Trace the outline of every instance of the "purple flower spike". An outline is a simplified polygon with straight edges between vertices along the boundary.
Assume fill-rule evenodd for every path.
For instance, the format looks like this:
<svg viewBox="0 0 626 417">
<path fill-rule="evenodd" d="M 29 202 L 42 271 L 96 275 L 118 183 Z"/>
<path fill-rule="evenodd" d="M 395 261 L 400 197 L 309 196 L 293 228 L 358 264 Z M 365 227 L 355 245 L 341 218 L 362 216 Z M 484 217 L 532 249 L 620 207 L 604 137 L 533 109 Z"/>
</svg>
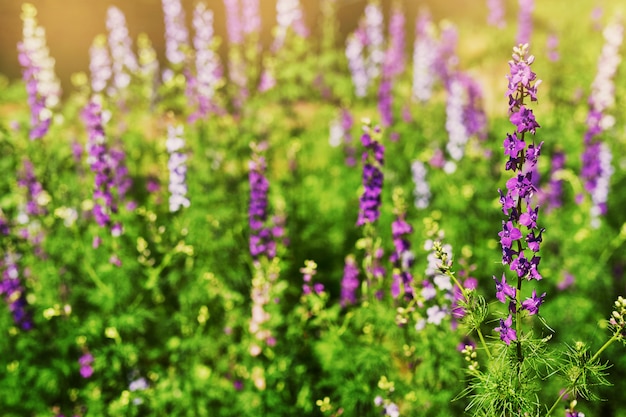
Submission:
<svg viewBox="0 0 626 417">
<path fill-rule="evenodd" d="M 524 44 L 514 48 L 513 59 L 509 62 L 510 70 L 507 95 L 509 102 L 510 121 L 515 126 L 515 132 L 507 135 L 503 143 L 504 153 L 508 158 L 504 169 L 515 173 L 506 183 L 506 193 L 498 189 L 503 212 L 508 218 L 502 221 L 502 230 L 499 234 L 502 251 L 502 262 L 516 274 L 516 286 L 508 285 L 504 273 L 500 281 L 496 280 L 496 299 L 505 304 L 509 298 L 509 314 L 507 319 L 500 319 L 500 327 L 494 329 L 500 333 L 501 340 L 508 344 L 517 339 L 517 334 L 513 327 L 513 313 L 518 321 L 521 308 L 527 310 L 531 315 L 536 314 L 545 294 L 540 297 L 536 297 L 536 290 L 533 290 L 533 297 L 519 305 L 516 300 L 523 279 L 540 281 L 542 277 L 538 270 L 539 263 L 541 259 L 538 254 L 545 229 L 537 226 L 539 207 L 534 205 L 534 196 L 537 192 L 536 183 L 538 182 L 537 165 L 543 142 L 536 144 L 533 137 L 539 127 L 532 110 L 526 107 L 525 100 L 536 101 L 537 86 L 540 82 L 531 68 L 534 57 L 528 54 L 528 45 Z M 532 252 L 532 259 L 526 256 Z"/>
<path fill-rule="evenodd" d="M 384 160 L 384 148 L 379 142 L 372 138 L 372 130 L 366 123 L 361 140 L 366 150 L 363 154 L 364 165 L 363 170 L 362 182 L 364 190 L 360 198 L 360 206 L 359 213 L 356 225 L 360 226 L 366 223 L 374 223 L 378 218 L 380 214 L 381 197 L 384 177 L 381 170 Z M 378 133 L 377 127 L 373 132 Z"/>
</svg>

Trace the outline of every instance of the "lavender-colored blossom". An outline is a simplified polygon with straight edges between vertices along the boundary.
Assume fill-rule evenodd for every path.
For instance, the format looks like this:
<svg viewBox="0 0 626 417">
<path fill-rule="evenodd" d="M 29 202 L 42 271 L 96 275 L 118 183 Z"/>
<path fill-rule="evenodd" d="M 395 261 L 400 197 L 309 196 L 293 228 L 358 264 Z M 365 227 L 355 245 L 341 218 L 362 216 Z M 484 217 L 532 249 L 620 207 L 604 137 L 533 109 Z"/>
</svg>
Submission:
<svg viewBox="0 0 626 417">
<path fill-rule="evenodd" d="M 93 366 L 94 358 L 92 354 L 87 352 L 80 356 L 78 361 L 80 366 L 80 373 L 82 377 L 86 379 L 90 378 L 93 374 L 94 370 L 93 371 Z"/>
<path fill-rule="evenodd" d="M 87 161 L 91 169 L 95 173 L 94 186 L 94 201 L 93 214 L 96 221 L 100 226 L 110 228 L 113 224 L 111 215 L 117 212 L 117 201 L 114 200 L 113 192 L 114 188 L 114 173 L 112 170 L 110 152 L 106 142 L 103 117 L 101 105 L 95 96 L 87 104 L 83 110 L 82 115 L 88 136 L 87 149 L 88 154 Z"/>
<path fill-rule="evenodd" d="M 23 23 L 23 39 L 18 44 L 18 60 L 22 69 L 22 77 L 26 85 L 29 106 L 31 113 L 31 127 L 29 135 L 31 140 L 40 139 L 48 132 L 52 119 L 52 110 L 60 103 L 61 90 L 60 82 L 56 76 L 54 69 L 55 61 L 49 54 L 49 50 L 46 44 L 46 37 L 44 28 L 38 25 L 36 18 L 37 11 L 33 5 L 27 3 L 22 6 L 21 16 Z"/>
<path fill-rule="evenodd" d="M 164 15 L 165 35 L 165 55 L 170 64 L 177 66 L 182 65 L 187 58 L 187 51 L 189 48 L 189 34 L 185 22 L 185 13 L 180 0 L 162 0 L 162 7 Z"/>
<path fill-rule="evenodd" d="M 357 29 L 357 31 L 349 35 L 346 41 L 346 55 L 355 91 L 355 95 L 358 97 L 365 97 L 370 83 L 366 67 L 366 63 L 364 57 L 365 52 L 364 29 Z"/>
<path fill-rule="evenodd" d="M 100 93 L 104 92 L 113 73 L 111 61 L 107 47 L 107 41 L 105 35 L 102 34 L 95 37 L 89 49 L 90 61 L 89 65 L 91 77 L 91 88 L 93 93 Z"/>
<path fill-rule="evenodd" d="M 25 211 L 28 216 L 41 216 L 47 213 L 46 205 L 48 204 L 49 197 L 36 177 L 34 173 L 34 167 L 31 161 L 26 158 L 23 162 L 23 168 L 18 179 L 18 185 L 27 190 L 27 199 Z"/>
<path fill-rule="evenodd" d="M 548 35 L 546 43 L 547 54 L 548 60 L 552 62 L 556 62 L 560 60 L 560 55 L 558 51 L 559 42 L 559 38 L 554 32 Z"/>
<path fill-rule="evenodd" d="M 411 167 L 412 179 L 415 186 L 414 191 L 413 189 L 414 203 L 415 207 L 419 209 L 423 209 L 427 208 L 430 202 L 431 194 L 430 188 L 426 178 L 427 171 L 425 164 L 418 160 L 412 161 Z"/>
<path fill-rule="evenodd" d="M 534 0 L 519 0 L 518 25 L 518 31 L 516 39 L 518 44 L 525 44 L 529 43 L 532 34 L 533 24 L 532 19 L 532 15 L 534 7 Z"/>
<path fill-rule="evenodd" d="M 206 116 L 215 107 L 213 103 L 215 92 L 222 81 L 222 69 L 217 52 L 215 49 L 215 43 L 213 25 L 213 12 L 202 3 L 198 3 L 194 9 L 193 20 L 193 25 L 195 32 L 193 43 L 195 50 L 195 90 L 193 94 L 197 108 L 195 112 L 192 116 L 192 120 Z"/>
<path fill-rule="evenodd" d="M 242 0 L 242 16 L 245 23 L 243 26 L 243 31 L 245 35 L 250 35 L 259 34 L 261 29 L 261 25 L 260 0 Z"/>
<path fill-rule="evenodd" d="M 128 32 L 125 17 L 121 10 L 114 6 L 110 6 L 107 11 L 106 26 L 109 33 L 108 40 L 111 53 L 112 63 L 113 87 L 116 93 L 125 89 L 130 83 L 132 74 L 138 70 L 138 64 L 137 59 L 132 50 L 132 42 Z"/>
<path fill-rule="evenodd" d="M 224 0 L 224 3 L 226 15 L 226 26 L 229 43 L 232 45 L 239 45 L 243 43 L 244 35 L 243 37 L 244 25 L 240 11 L 240 4 L 239 0 Z"/>
<path fill-rule="evenodd" d="M 405 66 L 405 14 L 401 8 L 395 7 L 392 12 L 389 24 L 389 44 L 385 54 L 385 58 L 383 68 L 383 72 L 389 77 L 395 77 L 404 72 Z"/>
<path fill-rule="evenodd" d="M 168 137 L 166 141 L 166 147 L 169 155 L 168 168 L 170 179 L 168 188 L 170 192 L 169 203 L 170 212 L 176 212 L 183 207 L 190 207 L 190 202 L 187 196 L 186 173 L 187 169 L 186 165 L 187 155 L 181 151 L 185 148 L 185 142 L 183 136 L 184 130 L 182 125 L 174 126 L 169 125 L 168 128 Z"/>
<path fill-rule="evenodd" d="M 558 177 L 558 173 L 565 167 L 565 162 L 566 158 L 565 153 L 561 151 L 556 151 L 552 157 L 550 178 L 545 188 L 541 190 L 540 199 L 543 202 L 547 203 L 547 210 L 550 211 L 561 207 L 562 201 L 563 185 L 564 181 Z"/>
<path fill-rule="evenodd" d="M 272 45 L 272 50 L 275 52 L 282 48 L 288 36 L 288 31 L 291 30 L 297 35 L 303 38 L 308 37 L 309 33 L 308 29 L 305 24 L 303 10 L 299 0 L 277 0 L 276 5 L 276 19 L 277 25 L 275 29 L 275 33 L 274 41 Z"/>
<path fill-rule="evenodd" d="M 249 240 L 249 249 L 254 260 L 261 256 L 265 256 L 269 259 L 273 259 L 276 255 L 277 251 L 277 241 L 284 236 L 284 216 L 273 216 L 270 218 L 268 211 L 268 202 L 269 182 L 265 176 L 267 166 L 265 157 L 263 153 L 267 148 L 267 142 L 262 142 L 259 144 L 252 144 L 253 153 L 251 159 L 248 164 L 249 170 L 248 176 L 249 180 L 250 190 L 249 212 L 248 213 L 250 233 Z M 282 242 L 286 242 L 284 238 Z"/>
<path fill-rule="evenodd" d="M 466 145 L 469 138 L 468 132 L 465 125 L 464 112 L 465 90 L 462 83 L 458 80 L 453 78 L 448 85 L 448 95 L 446 105 L 446 121 L 445 126 L 448 133 L 448 141 L 446 149 L 451 158 L 455 161 L 461 160 L 464 154 Z"/>
<path fill-rule="evenodd" d="M 2 269 L 2 279 L 0 282 L 0 293 L 4 298 L 13 317 L 14 323 L 24 330 L 28 330 L 32 329 L 33 325 L 32 319 L 30 314 L 27 310 L 27 305 L 25 289 L 20 279 L 18 265 L 19 255 L 9 252 L 5 252 L 4 259 L 0 260 L 0 266 Z"/>
<path fill-rule="evenodd" d="M 411 249 L 411 244 L 407 237 L 413 232 L 412 226 L 404 220 L 405 214 L 401 208 L 397 208 L 398 213 L 395 219 L 392 223 L 392 237 L 394 246 L 394 250 L 389 259 L 394 267 L 391 294 L 393 298 L 397 298 L 402 292 L 407 298 L 412 298 L 413 292 L 411 285 L 413 278 L 412 274 L 410 270 L 414 261 L 414 255 Z"/>
<path fill-rule="evenodd" d="M 391 78 L 387 77 L 383 77 L 380 83 L 378 93 L 378 108 L 381 119 L 381 125 L 386 128 L 391 126 L 393 124 L 392 101 L 393 101 L 392 86 L 392 82 Z"/>
<path fill-rule="evenodd" d="M 469 136 L 476 135 L 478 138 L 483 140 L 487 138 L 487 119 L 483 104 L 483 93 L 481 85 L 467 73 L 461 72 L 456 75 L 465 88 L 465 100 L 463 112 L 463 117 L 465 128 Z"/>
<path fill-rule="evenodd" d="M 506 26 L 504 0 L 487 0 L 487 6 L 489 13 L 487 19 L 487 23 L 492 26 L 502 29 Z"/>
<path fill-rule="evenodd" d="M 458 71 L 457 69 L 459 59 L 456 51 L 457 49 L 459 35 L 456 26 L 450 22 L 446 21 L 442 25 L 436 58 L 433 67 L 435 73 L 442 81 L 445 86 L 447 86 Z"/>
<path fill-rule="evenodd" d="M 434 34 L 434 25 L 429 14 L 422 12 L 417 16 L 416 23 L 416 30 L 413 53 L 413 77 L 412 94 L 413 98 L 421 102 L 425 102 L 429 100 L 432 94 L 435 77 L 435 64 L 438 53 L 438 44 Z"/>
<path fill-rule="evenodd" d="M 585 148 L 582 155 L 582 165 L 581 176 L 584 180 L 585 190 L 592 196 L 592 226 L 596 228 L 599 224 L 599 217 L 606 214 L 606 207 L 610 178 L 613 172 L 610 149 L 598 139 L 599 135 L 614 125 L 614 117 L 606 113 L 615 103 L 615 91 L 614 80 L 621 58 L 619 50 L 622 43 L 624 30 L 622 24 L 617 22 L 608 25 L 603 32 L 605 43 L 598 61 L 597 73 L 592 85 L 592 89 L 589 99 L 589 111 L 587 119 L 587 130 L 584 137 Z"/>
<path fill-rule="evenodd" d="M 384 32 L 383 28 L 384 22 L 384 18 L 381 5 L 377 0 L 372 0 L 365 6 L 363 25 L 367 39 L 367 44 L 368 52 L 366 56 L 366 68 L 369 80 L 376 80 L 380 75 L 385 57 L 384 46 Z"/>
<path fill-rule="evenodd" d="M 384 147 L 376 140 L 371 136 L 380 132 L 378 126 L 372 130 L 366 123 L 361 139 L 361 141 L 366 150 L 363 154 L 364 168 L 363 166 L 362 184 L 364 189 L 360 197 L 359 213 L 356 225 L 359 226 L 369 223 L 374 223 L 378 218 L 380 214 L 381 197 L 384 177 L 381 170 L 384 162 Z"/>
<path fill-rule="evenodd" d="M 359 278 L 359 271 L 355 259 L 353 255 L 347 255 L 345 261 L 343 276 L 341 283 L 341 296 L 340 303 L 342 307 L 355 304 L 357 301 L 356 292 L 360 285 Z"/>
</svg>

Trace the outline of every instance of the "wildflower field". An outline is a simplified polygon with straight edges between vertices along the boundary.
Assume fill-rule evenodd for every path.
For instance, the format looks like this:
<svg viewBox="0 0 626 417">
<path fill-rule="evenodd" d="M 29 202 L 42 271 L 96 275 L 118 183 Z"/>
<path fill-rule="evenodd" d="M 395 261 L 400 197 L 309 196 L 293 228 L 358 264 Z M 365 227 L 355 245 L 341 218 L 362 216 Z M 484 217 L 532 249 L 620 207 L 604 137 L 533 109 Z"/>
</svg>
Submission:
<svg viewBox="0 0 626 417">
<path fill-rule="evenodd" d="M 626 153 L 626 65 L 622 64 L 624 22 L 618 1 L 477 0 L 473 15 L 436 16 L 424 2 L 415 16 L 406 12 L 410 1 L 361 1 L 357 26 L 347 28 L 337 15 L 353 1 L 320 0 L 313 20 L 298 0 L 271 1 L 275 20 L 261 21 L 265 0 L 200 0 L 189 10 L 177 0 L 161 0 L 165 47 L 161 57 L 146 34 L 131 39 L 123 11 L 112 5 L 102 18 L 107 28 L 86 50 L 91 62 L 63 92 L 35 5 L 22 4 L 23 37 L 14 51 L 22 68 L 23 80 L 0 77 L 0 373 L 0 415 L 8 417 L 165 416 L 626 416 L 626 298 Z M 217 37 L 213 23 L 226 21 L 227 36 Z M 262 28 L 272 27 L 271 43 L 261 41 Z"/>
</svg>

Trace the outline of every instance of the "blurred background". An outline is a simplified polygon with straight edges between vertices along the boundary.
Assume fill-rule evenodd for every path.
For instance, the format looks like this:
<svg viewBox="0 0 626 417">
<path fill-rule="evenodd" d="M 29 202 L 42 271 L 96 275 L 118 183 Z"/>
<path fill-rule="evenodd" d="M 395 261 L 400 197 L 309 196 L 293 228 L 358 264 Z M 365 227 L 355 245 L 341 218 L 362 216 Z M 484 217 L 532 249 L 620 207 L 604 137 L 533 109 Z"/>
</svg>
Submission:
<svg viewBox="0 0 626 417">
<path fill-rule="evenodd" d="M 68 90 L 71 73 L 88 70 L 89 47 L 95 36 L 106 32 L 105 21 L 106 11 L 109 6 L 117 6 L 125 15 L 129 31 L 134 41 L 140 32 L 146 33 L 152 41 L 160 61 L 164 61 L 164 32 L 161 0 L 30 0 L 38 11 L 37 19 L 40 25 L 45 28 L 50 54 L 56 61 L 56 71 L 62 82 L 64 90 Z M 413 36 L 415 16 L 420 8 L 428 8 L 436 22 L 442 18 L 472 20 L 478 24 L 484 23 L 487 11 L 484 0 L 401 0 L 407 15 L 407 36 Z M 21 77 L 17 56 L 16 44 L 21 39 L 22 23 L 20 17 L 23 0 L 0 0 L 0 73 L 14 80 Z M 348 33 L 354 30 L 366 4 L 366 0 L 337 0 L 339 23 L 339 42 L 343 42 Z M 276 22 L 275 15 L 276 0 L 261 0 L 262 14 L 262 40 L 264 45 L 269 45 L 271 38 L 271 31 Z M 208 7 L 214 11 L 215 19 L 214 25 L 216 33 L 222 40 L 222 52 L 227 48 L 224 5 L 223 0 L 203 0 Z M 319 33 L 318 20 L 320 13 L 320 0 L 300 0 L 305 9 L 307 24 L 314 36 Z M 193 6 L 200 0 L 182 0 L 190 30 Z M 511 7 L 507 7 L 507 15 L 515 16 L 517 9 L 516 1 L 509 1 Z M 386 14 L 391 6 L 392 0 L 382 0 Z M 408 41 L 407 48 L 413 43 Z"/>
</svg>

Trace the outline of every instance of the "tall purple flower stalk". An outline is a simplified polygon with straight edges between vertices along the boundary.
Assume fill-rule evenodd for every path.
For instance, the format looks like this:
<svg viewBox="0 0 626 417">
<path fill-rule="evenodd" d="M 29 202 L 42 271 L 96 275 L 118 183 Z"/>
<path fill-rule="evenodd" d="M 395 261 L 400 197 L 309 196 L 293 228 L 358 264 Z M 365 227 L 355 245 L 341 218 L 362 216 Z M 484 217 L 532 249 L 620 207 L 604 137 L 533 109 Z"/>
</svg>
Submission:
<svg viewBox="0 0 626 417">
<path fill-rule="evenodd" d="M 166 141 L 166 147 L 169 155 L 168 168 L 170 176 L 169 187 L 170 194 L 169 201 L 169 206 L 170 212 L 177 212 L 183 207 L 190 207 L 190 202 L 187 196 L 187 189 L 186 178 L 187 166 L 186 168 L 187 155 L 182 152 L 185 146 L 185 142 L 183 136 L 183 126 L 181 125 L 175 127 L 170 125 L 168 128 L 168 137 Z"/>
<path fill-rule="evenodd" d="M 20 279 L 18 265 L 18 256 L 11 252 L 6 252 L 3 260 L 0 260 L 0 266 L 2 269 L 2 281 L 0 281 L 0 295 L 4 296 L 4 299 L 7 304 L 12 315 L 15 323 L 24 330 L 28 330 L 32 329 L 33 325 L 32 319 L 30 314 L 27 310 L 27 305 L 25 289 Z"/>
<path fill-rule="evenodd" d="M 23 162 L 23 169 L 17 183 L 19 186 L 26 189 L 27 193 L 26 214 L 29 216 L 41 216 L 47 214 L 46 204 L 48 199 L 49 199 L 41 184 L 37 179 L 34 173 L 34 167 L 31 161 L 26 158 Z"/>
<path fill-rule="evenodd" d="M 518 25 L 517 40 L 517 44 L 525 44 L 529 43 L 532 33 L 533 26 L 532 17 L 534 6 L 534 0 L 519 0 Z"/>
<path fill-rule="evenodd" d="M 506 193 L 499 189 L 502 211 L 507 217 L 502 223 L 502 229 L 499 233 L 502 250 L 502 262 L 515 272 L 517 279 L 516 287 L 508 285 L 504 273 L 501 280 L 496 279 L 496 296 L 503 303 L 509 302 L 509 312 L 514 313 L 516 329 L 513 329 L 513 317 L 511 313 L 506 319 L 501 319 L 496 331 L 500 333 L 500 338 L 507 344 L 519 338 L 521 314 L 524 309 L 530 315 L 537 314 L 545 293 L 538 297 L 533 291 L 533 297 L 523 302 L 519 299 L 523 280 L 542 280 L 538 268 L 540 258 L 538 254 L 544 230 L 538 226 L 537 221 L 539 207 L 534 204 L 533 197 L 537 191 L 533 183 L 533 174 L 541 149 L 542 143 L 536 144 L 534 140 L 536 129 L 540 127 L 536 121 L 532 110 L 526 107 L 526 100 L 537 101 L 537 88 L 540 83 L 530 66 L 534 61 L 534 56 L 528 54 L 528 43 L 514 48 L 513 59 L 509 61 L 510 73 L 507 77 L 510 121 L 516 128 L 514 133 L 508 134 L 504 142 L 504 153 L 508 158 L 505 169 L 514 173 L 506 183 Z M 518 359 L 522 359 L 521 345 L 518 344 Z"/>
<path fill-rule="evenodd" d="M 369 80 L 375 80 L 380 76 L 385 58 L 384 45 L 384 18 L 381 5 L 378 0 L 371 0 L 366 6 L 364 12 L 364 18 L 363 23 L 367 39 L 368 54 L 366 56 L 366 68 Z"/>
<path fill-rule="evenodd" d="M 251 35 L 258 36 L 261 30 L 261 25 L 260 0 L 242 0 L 242 15 L 245 25 L 243 25 L 243 29 L 244 35 Z"/>
<path fill-rule="evenodd" d="M 29 106 L 31 111 L 31 129 L 29 135 L 31 140 L 41 139 L 48 132 L 52 119 L 52 109 L 60 103 L 61 89 L 60 83 L 54 71 L 55 60 L 49 55 L 44 28 L 38 25 L 36 18 L 37 11 L 33 5 L 26 3 L 22 6 L 23 36 L 22 41 L 18 42 L 18 59 L 22 69 L 22 77 L 26 85 Z"/>
<path fill-rule="evenodd" d="M 414 199 L 414 204 L 417 209 L 423 209 L 427 208 L 430 202 L 431 194 L 430 188 L 426 178 L 427 170 L 425 164 L 419 160 L 415 160 L 411 165 L 411 172 L 414 185 L 413 195 Z"/>
<path fill-rule="evenodd" d="M 355 32 L 349 35 L 346 41 L 346 48 L 345 53 L 347 58 L 352 80 L 355 90 L 355 95 L 358 97 L 365 97 L 371 81 L 369 80 L 364 57 L 366 44 L 366 37 L 364 29 L 358 27 Z"/>
<path fill-rule="evenodd" d="M 434 69 L 437 56 L 438 44 L 434 32 L 434 26 L 430 14 L 422 12 L 417 16 L 416 23 L 416 29 L 413 53 L 413 76 L 412 97 L 420 102 L 425 102 L 429 100 L 432 94 L 435 77 L 435 73 Z"/>
<path fill-rule="evenodd" d="M 272 46 L 272 51 L 276 52 L 283 46 L 287 38 L 289 30 L 292 30 L 294 34 L 304 38 L 308 37 L 309 33 L 304 21 L 304 15 L 300 0 L 277 0 L 276 7 L 276 13 L 277 25 L 275 29 L 275 37 Z"/>
<path fill-rule="evenodd" d="M 445 126 L 448 133 L 448 142 L 446 146 L 447 151 L 452 160 L 447 163 L 445 167 L 447 172 L 454 172 L 456 169 L 456 162 L 460 161 L 464 155 L 466 143 L 469 139 L 469 135 L 465 125 L 464 114 L 465 89 L 461 81 L 455 77 L 451 77 L 447 88 L 448 94 L 446 105 L 446 122 Z"/>
<path fill-rule="evenodd" d="M 351 113 L 347 108 L 343 108 L 341 112 L 341 125 L 343 134 L 343 138 L 345 150 L 345 162 L 347 166 L 353 166 L 356 164 L 355 151 L 356 153 L 353 143 L 353 139 L 351 131 L 353 124 L 353 118 Z"/>
<path fill-rule="evenodd" d="M 231 45 L 239 45 L 243 44 L 244 38 L 244 22 L 241 15 L 240 8 L 240 0 L 224 0 L 224 3 L 226 15 L 226 25 L 228 40 Z"/>
<path fill-rule="evenodd" d="M 394 246 L 394 250 L 390 257 L 390 261 L 393 266 L 391 294 L 394 299 L 399 297 L 402 294 L 409 299 L 413 297 L 413 290 L 411 285 L 413 281 L 413 277 L 411 271 L 414 261 L 414 255 L 411 249 L 411 244 L 408 238 L 413 231 L 412 226 L 406 222 L 406 208 L 400 194 L 397 190 L 394 194 L 394 199 L 396 216 L 391 226 L 392 230 L 392 237 Z"/>
<path fill-rule="evenodd" d="M 587 118 L 587 130 L 584 137 L 584 143 L 585 149 L 582 155 L 582 167 L 581 176 L 584 181 L 585 190 L 591 195 L 592 203 L 591 215 L 593 227 L 599 226 L 599 217 L 606 215 L 610 178 L 613 172 L 609 148 L 600 141 L 599 136 L 614 125 L 614 117 L 606 113 L 615 103 L 615 93 L 614 78 L 621 59 L 619 52 L 623 39 L 623 26 L 619 21 L 606 26 L 603 32 L 605 43 L 598 61 L 598 70 L 592 85 L 592 89 L 589 99 L 589 110 Z"/>
<path fill-rule="evenodd" d="M 561 207 L 562 203 L 563 184 L 564 180 L 559 178 L 558 174 L 565 166 L 566 156 L 564 152 L 560 151 L 556 151 L 552 156 L 551 165 L 551 172 L 549 181 L 539 195 L 541 204 L 545 205 L 547 211 L 551 211 Z"/>
<path fill-rule="evenodd" d="M 102 107 L 95 96 L 87 104 L 83 110 L 82 117 L 88 135 L 87 150 L 88 154 L 87 161 L 91 169 L 95 173 L 94 188 L 94 202 L 93 213 L 96 223 L 102 227 L 109 228 L 113 234 L 118 234 L 120 224 L 113 224 L 112 217 L 118 210 L 117 203 L 113 194 L 115 185 L 114 172 L 112 168 L 110 152 L 106 142 Z"/>
<path fill-rule="evenodd" d="M 487 19 L 487 23 L 492 26 L 502 29 L 506 26 L 504 0 L 487 0 L 488 15 Z"/>
<path fill-rule="evenodd" d="M 269 182 L 265 175 L 267 165 L 264 153 L 267 148 L 267 142 L 262 142 L 258 144 L 252 144 L 253 153 L 248 165 L 249 169 L 248 175 L 250 188 L 249 217 L 249 225 L 250 229 L 249 244 L 250 253 L 255 260 L 261 256 L 265 256 L 269 259 L 273 259 L 277 253 L 277 240 L 282 237 L 284 233 L 284 229 L 282 225 L 283 221 L 278 215 L 270 219 L 268 211 L 268 202 Z"/>
<path fill-rule="evenodd" d="M 102 34 L 95 37 L 89 49 L 90 61 L 89 65 L 91 77 L 91 88 L 93 93 L 95 94 L 104 92 L 110 79 L 112 78 L 113 73 L 111 60 L 107 46 L 106 36 Z"/>
<path fill-rule="evenodd" d="M 119 93 L 129 86 L 131 79 L 131 75 L 137 71 L 139 66 L 135 55 L 132 50 L 132 42 L 127 27 L 125 17 L 121 10 L 114 6 L 110 6 L 107 11 L 106 26 L 109 33 L 108 40 L 111 53 L 112 62 L 113 88 L 115 93 Z"/>
<path fill-rule="evenodd" d="M 164 15 L 165 35 L 165 54 L 169 63 L 176 68 L 181 68 L 187 59 L 189 47 L 189 35 L 185 21 L 185 13 L 180 0 L 162 0 L 162 7 Z M 170 78 L 173 73 L 166 73 L 164 78 Z"/>
<path fill-rule="evenodd" d="M 362 179 L 362 183 L 364 190 L 360 197 L 359 213 L 356 225 L 360 226 L 373 223 L 377 221 L 380 215 L 381 197 L 384 177 L 382 172 L 382 168 L 384 161 L 384 146 L 372 137 L 372 133 L 377 134 L 381 131 L 376 127 L 373 132 L 367 122 L 364 126 L 364 131 L 361 137 L 361 141 L 366 150 L 362 155 L 362 159 L 364 163 Z"/>
<path fill-rule="evenodd" d="M 345 259 L 344 269 L 341 284 L 341 293 L 340 304 L 343 308 L 349 305 L 357 304 L 357 297 L 356 293 L 360 285 L 359 276 L 359 270 L 355 259 L 353 255 L 348 255 Z"/>
<path fill-rule="evenodd" d="M 404 14 L 397 4 L 392 13 L 389 26 L 389 43 L 386 51 L 382 69 L 382 78 L 379 85 L 378 98 L 378 106 L 381 117 L 381 123 L 383 127 L 390 127 L 393 123 L 393 111 L 392 107 L 393 101 L 393 96 L 392 91 L 394 78 L 403 72 L 405 67 L 404 56 Z"/>
<path fill-rule="evenodd" d="M 193 42 L 195 50 L 195 88 L 194 97 L 196 101 L 197 109 L 191 117 L 192 121 L 198 118 L 206 117 L 210 111 L 215 110 L 214 97 L 217 89 L 221 82 L 222 76 L 222 69 L 216 49 L 213 26 L 213 12 L 202 3 L 198 3 L 194 10 L 193 19 L 193 25 L 195 32 Z"/>
</svg>

